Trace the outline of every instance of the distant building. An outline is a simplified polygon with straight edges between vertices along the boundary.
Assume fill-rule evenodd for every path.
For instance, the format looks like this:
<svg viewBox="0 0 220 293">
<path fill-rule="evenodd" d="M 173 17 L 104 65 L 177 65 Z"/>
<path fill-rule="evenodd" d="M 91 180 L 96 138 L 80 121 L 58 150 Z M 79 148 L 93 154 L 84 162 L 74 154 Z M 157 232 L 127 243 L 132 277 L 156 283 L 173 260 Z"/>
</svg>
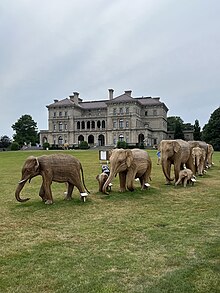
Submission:
<svg viewBox="0 0 220 293">
<path fill-rule="evenodd" d="M 136 145 L 143 143 L 147 146 L 152 146 L 156 145 L 163 139 L 167 139 L 167 117 L 168 107 L 161 101 L 159 97 L 132 97 L 132 91 L 125 91 L 123 94 L 116 97 L 113 96 L 114 90 L 109 88 L 109 98 L 105 100 L 88 101 L 84 101 L 79 97 L 79 93 L 75 92 L 67 98 L 60 100 L 56 100 L 51 104 L 47 106 L 48 110 L 48 130 L 40 130 L 40 143 L 48 142 L 51 145 L 63 146 L 66 143 L 72 146 L 77 145 L 82 141 L 87 141 L 90 146 L 115 146 L 118 141 L 125 141 L 129 144 Z"/>
<path fill-rule="evenodd" d="M 194 140 L 194 130 L 192 124 L 190 128 L 188 125 L 188 128 L 183 130 L 184 140 L 187 141 Z M 172 139 L 170 140 L 174 139 L 175 131 L 167 131 L 167 139 Z"/>
</svg>

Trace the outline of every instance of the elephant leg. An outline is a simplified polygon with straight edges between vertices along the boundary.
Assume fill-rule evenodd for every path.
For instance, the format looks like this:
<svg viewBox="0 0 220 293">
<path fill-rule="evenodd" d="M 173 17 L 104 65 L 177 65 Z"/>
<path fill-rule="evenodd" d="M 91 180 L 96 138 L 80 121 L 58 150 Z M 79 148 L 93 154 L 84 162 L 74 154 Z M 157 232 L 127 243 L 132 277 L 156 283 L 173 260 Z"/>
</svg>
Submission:
<svg viewBox="0 0 220 293">
<path fill-rule="evenodd" d="M 68 183 L 67 196 L 66 194 L 65 200 L 71 200 L 72 198 L 72 194 L 74 187 L 74 185 L 70 183 Z"/>
<path fill-rule="evenodd" d="M 188 179 L 186 176 L 184 179 L 184 184 L 183 182 L 184 187 L 186 187 Z"/>
<path fill-rule="evenodd" d="M 180 169 L 180 166 L 176 164 L 174 166 L 175 180 L 176 181 L 178 181 Z"/>
<path fill-rule="evenodd" d="M 43 182 L 46 196 L 46 199 L 45 204 L 53 204 L 53 201 L 51 188 L 52 180 L 50 181 L 49 182 L 44 180 L 46 182 Z"/>
<path fill-rule="evenodd" d="M 144 184 L 148 183 L 147 177 L 145 173 L 144 175 L 142 175 L 139 179 L 141 187 L 141 191 L 142 190 L 149 188 Z"/>
<path fill-rule="evenodd" d="M 140 177 L 139 178 L 140 183 L 141 187 L 141 190 L 145 189 L 145 185 L 143 184 L 145 184 L 144 177 L 142 176 Z"/>
<path fill-rule="evenodd" d="M 47 198 L 46 199 L 45 192 L 44 185 L 43 182 L 40 188 L 39 195 L 42 199 L 43 202 L 46 202 Z"/>
<path fill-rule="evenodd" d="M 133 173 L 133 171 L 128 171 L 126 177 L 126 186 L 129 191 L 134 191 L 134 181 L 135 177 Z"/>
<path fill-rule="evenodd" d="M 126 190 L 126 172 L 120 172 L 119 175 L 120 186 L 120 190 L 121 192 L 125 192 Z"/>
</svg>

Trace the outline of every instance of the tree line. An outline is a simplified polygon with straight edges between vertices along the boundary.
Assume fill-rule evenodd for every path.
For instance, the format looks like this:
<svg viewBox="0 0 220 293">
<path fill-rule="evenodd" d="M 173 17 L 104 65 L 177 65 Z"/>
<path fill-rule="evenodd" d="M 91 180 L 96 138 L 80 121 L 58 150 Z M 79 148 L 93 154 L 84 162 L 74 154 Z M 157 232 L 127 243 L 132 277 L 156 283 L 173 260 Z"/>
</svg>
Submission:
<svg viewBox="0 0 220 293">
<path fill-rule="evenodd" d="M 172 116 L 167 118 L 167 131 L 171 131 L 174 132 L 174 139 L 184 139 L 184 131 L 189 130 L 193 131 L 193 136 L 194 140 L 202 140 L 212 145 L 216 151 L 220 151 L 220 106 L 210 116 L 210 118 L 207 124 L 205 124 L 202 130 L 197 119 L 195 121 L 194 126 L 190 123 L 186 123 L 178 116 Z M 37 123 L 33 120 L 31 116 L 26 114 L 27 115 L 23 115 L 11 126 L 15 133 L 12 140 L 6 135 L 1 136 L 0 141 L 0 149 L 6 149 L 10 147 L 15 150 L 15 149 L 19 149 L 26 144 L 30 144 L 35 146 L 39 141 L 39 135 L 37 127 Z"/>
</svg>

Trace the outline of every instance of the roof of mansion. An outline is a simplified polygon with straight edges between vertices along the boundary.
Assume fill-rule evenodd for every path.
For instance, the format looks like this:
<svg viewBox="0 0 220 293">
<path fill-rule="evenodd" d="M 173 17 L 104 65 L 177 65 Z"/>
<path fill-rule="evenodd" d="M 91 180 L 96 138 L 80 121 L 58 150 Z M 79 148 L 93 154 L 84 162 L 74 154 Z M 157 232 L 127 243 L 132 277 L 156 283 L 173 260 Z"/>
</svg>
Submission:
<svg viewBox="0 0 220 293">
<path fill-rule="evenodd" d="M 125 93 L 114 98 L 110 99 L 91 101 L 84 101 L 80 98 L 76 97 L 78 98 L 75 101 L 72 97 L 74 96 L 60 100 L 54 100 L 54 103 L 51 104 L 47 106 L 47 108 L 58 107 L 69 107 L 74 106 L 89 110 L 100 108 L 107 108 L 108 104 L 127 103 L 137 103 L 141 105 L 139 106 L 163 106 L 168 110 L 167 106 L 162 102 L 160 102 L 160 98 L 158 97 L 153 97 L 155 98 L 149 97 L 140 97 L 134 98 L 130 95 L 125 92 Z"/>
</svg>

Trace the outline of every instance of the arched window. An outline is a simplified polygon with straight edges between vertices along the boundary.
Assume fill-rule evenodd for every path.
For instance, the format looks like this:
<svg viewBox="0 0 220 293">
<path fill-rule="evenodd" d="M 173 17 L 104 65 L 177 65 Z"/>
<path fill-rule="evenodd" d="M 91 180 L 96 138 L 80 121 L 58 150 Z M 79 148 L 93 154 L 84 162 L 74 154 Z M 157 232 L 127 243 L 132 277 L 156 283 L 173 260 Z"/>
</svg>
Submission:
<svg viewBox="0 0 220 293">
<path fill-rule="evenodd" d="M 93 135 L 89 135 L 88 138 L 88 143 L 90 144 L 94 144 L 94 136 Z"/>
<path fill-rule="evenodd" d="M 44 136 L 42 140 L 43 140 L 43 143 L 46 143 L 47 141 L 47 137 Z"/>
<path fill-rule="evenodd" d="M 142 133 L 138 135 L 138 143 L 143 143 L 144 141 L 144 135 Z"/>
<path fill-rule="evenodd" d="M 81 123 L 81 128 L 84 129 L 85 129 L 85 122 L 83 120 Z"/>
<path fill-rule="evenodd" d="M 92 129 L 95 129 L 95 121 L 92 121 Z"/>
<path fill-rule="evenodd" d="M 59 131 L 62 131 L 63 130 L 63 126 L 62 122 L 59 122 Z"/>
<path fill-rule="evenodd" d="M 58 144 L 61 145 L 63 144 L 63 140 L 62 136 L 59 136 L 58 140 Z"/>
<path fill-rule="evenodd" d="M 80 123 L 81 122 L 77 121 L 77 128 L 79 131 L 80 127 Z"/>
<path fill-rule="evenodd" d="M 87 129 L 90 129 L 90 121 L 87 121 Z"/>
<path fill-rule="evenodd" d="M 78 141 L 79 143 L 83 141 L 84 141 L 84 137 L 85 136 L 82 135 L 78 136 Z"/>
<path fill-rule="evenodd" d="M 104 146 L 105 144 L 105 139 L 104 134 L 103 136 L 102 134 L 98 136 L 98 145 L 100 146 Z"/>
<path fill-rule="evenodd" d="M 105 122 L 106 121 L 102 120 L 102 127 L 104 130 L 105 126 Z"/>
<path fill-rule="evenodd" d="M 97 128 L 100 128 L 101 127 L 101 123 L 98 119 L 97 124 Z"/>
<path fill-rule="evenodd" d="M 120 134 L 119 137 L 119 141 L 124 141 L 124 137 L 123 134 Z"/>
</svg>

